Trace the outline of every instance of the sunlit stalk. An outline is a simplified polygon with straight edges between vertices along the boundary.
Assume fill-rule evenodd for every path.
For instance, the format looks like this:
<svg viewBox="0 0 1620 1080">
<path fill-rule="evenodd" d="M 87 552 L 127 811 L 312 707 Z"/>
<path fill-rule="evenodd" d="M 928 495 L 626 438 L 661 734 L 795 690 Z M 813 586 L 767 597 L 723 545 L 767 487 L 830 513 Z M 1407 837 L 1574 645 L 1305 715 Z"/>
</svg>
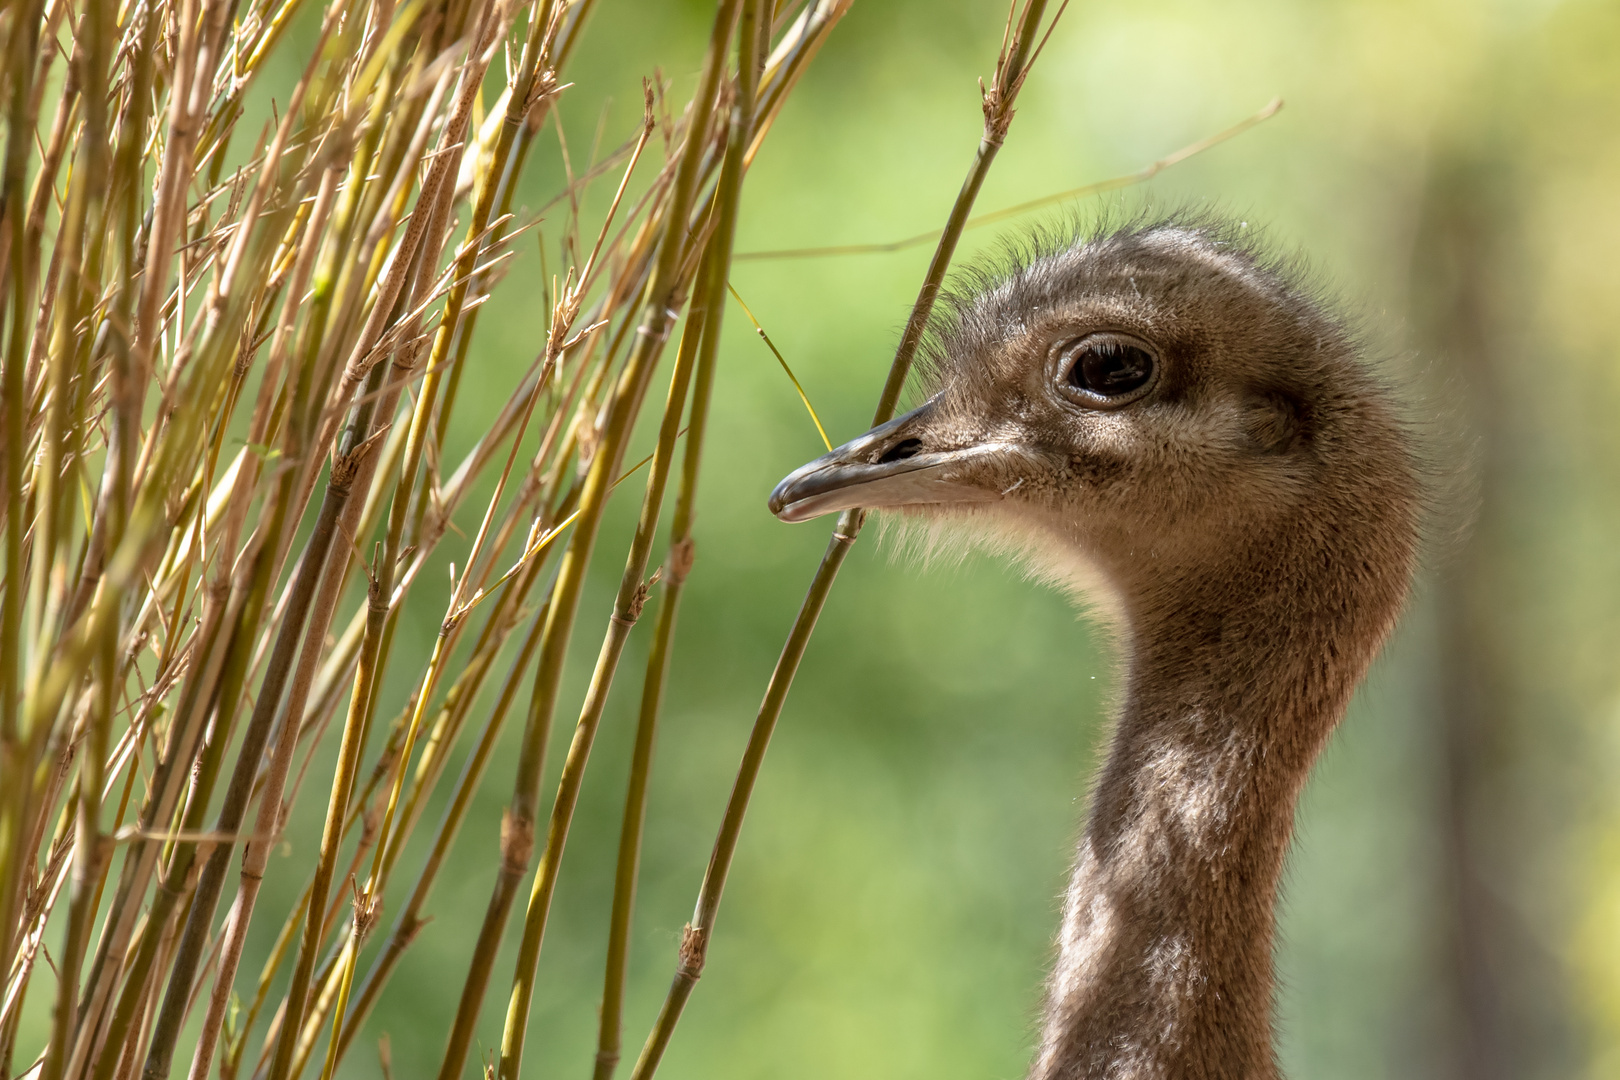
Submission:
<svg viewBox="0 0 1620 1080">
<path fill-rule="evenodd" d="M 25 189 L 30 139 L 33 131 L 29 93 L 37 60 L 38 38 L 35 28 L 42 18 L 42 2 L 36 0 L 28 5 L 13 5 L 11 33 L 5 50 L 6 154 L 0 181 L 0 287 L 0 323 L 8 322 L 4 356 L 0 366 L 0 496 L 4 501 L 4 585 L 0 592 L 0 793 L 0 832 L 0 964 L 8 973 L 18 938 L 16 931 L 21 908 L 27 826 L 26 804 L 14 796 L 30 782 L 19 709 L 21 685 L 23 538 L 27 526 L 22 493 L 24 470 L 24 369 L 27 343 L 32 325 L 29 253 L 25 238 Z M 0 1069 L 9 1069 L 8 1061 L 0 1061 Z"/>
<path fill-rule="evenodd" d="M 394 568 L 391 559 L 373 567 L 368 597 L 368 622 L 348 718 L 344 727 L 305 927 L 288 992 L 286 1011 L 270 1072 L 270 1080 L 286 1080 L 292 1066 L 317 952 L 323 938 L 322 916 L 332 872 L 370 714 L 382 624 L 387 615 Z M 434 232 L 440 201 L 447 199 L 452 182 L 452 158 L 442 154 L 436 158 L 423 189 L 399 258 L 411 261 L 418 276 L 426 276 L 427 251 L 436 251 L 441 238 Z M 391 417 L 401 386 L 398 380 L 385 380 L 384 375 L 400 366 L 368 358 L 384 326 L 375 309 L 355 354 L 359 363 L 373 363 L 362 400 L 368 415 L 373 407 L 384 417 Z M 469 59 L 454 113 L 442 136 L 444 144 L 459 142 L 466 129 L 473 90 L 484 66 Z M 390 275 L 395 299 L 411 295 L 404 287 L 408 268 L 401 262 Z M 347 458 L 374 435 L 361 435 L 344 452 Z M 353 468 L 358 470 L 364 462 L 355 458 Z M 399 316 L 397 309 L 388 320 L 390 324 Z M 374 400 L 382 392 L 380 405 Z"/>
<path fill-rule="evenodd" d="M 654 1075 L 683 1010 L 703 970 L 709 941 L 749 800 L 787 694 L 836 576 L 864 521 L 864 512 L 856 509 L 841 515 L 769 682 L 734 783 L 705 875 L 693 917 L 684 930 L 673 982 L 632 1074 L 632 1080 L 649 1080 Z M 1023 83 L 1044 11 L 1045 0 L 1026 0 L 1015 30 L 998 61 L 995 78 L 984 96 L 984 130 L 966 178 L 957 197 L 911 313 L 875 413 L 874 425 L 891 419 L 959 237 L 989 169 L 1006 136 L 1017 94 Z"/>
<path fill-rule="evenodd" d="M 295 578 L 290 611 L 285 615 L 242 742 L 237 752 L 237 763 L 213 829 L 226 838 L 238 832 L 245 817 L 255 774 L 265 748 L 310 600 L 333 539 L 337 517 L 347 497 L 330 488 Z M 228 841 L 215 846 L 201 874 L 175 958 L 143 1070 L 143 1080 L 160 1080 L 168 1075 L 170 1063 L 191 994 L 191 988 L 202 954 L 233 847 Z M 275 346 L 277 354 L 287 348 L 295 297 L 302 295 L 311 274 L 317 245 L 308 241 L 293 276 L 291 294 Z M 310 221 L 311 236 L 318 236 L 335 197 L 336 173 L 330 169 L 324 174 Z M 289 471 L 281 478 L 281 499 L 292 497 L 294 474 Z M 288 459 L 297 460 L 301 454 L 300 440 L 296 435 L 288 440 Z M 273 377 L 279 364 L 273 354 L 269 377 Z M 253 433 L 262 444 L 267 433 L 258 429 Z"/>
<path fill-rule="evenodd" d="M 515 792 L 502 827 L 502 868 L 485 917 L 440 1072 L 441 1080 L 459 1077 L 489 977 L 495 949 L 532 850 L 540 762 L 555 706 L 564 657 L 605 503 L 620 464 L 628 434 L 674 316 L 670 309 L 682 286 L 681 267 L 687 253 L 685 230 L 708 137 L 708 126 L 738 0 L 720 0 L 700 83 L 688 116 L 686 138 L 674 184 L 661 218 L 664 225 L 636 340 L 616 386 L 581 499 L 581 514 L 560 568 L 536 661 L 535 686 L 521 751 Z M 503 1071 L 511 1059 L 503 1046 Z M 524 992 L 515 985 L 515 998 Z"/>
<path fill-rule="evenodd" d="M 703 312 L 686 452 L 673 518 L 653 641 L 648 654 L 618 848 L 594 1075 L 595 1080 L 610 1080 L 620 1058 L 625 984 L 627 976 L 630 938 L 653 748 L 681 592 L 693 561 L 693 508 L 714 376 L 744 164 L 743 155 L 749 141 L 759 68 L 769 41 L 769 13 L 760 0 L 746 0 L 739 19 L 737 92 L 731 107 L 725 154 L 716 201 L 719 217 L 691 310 Z M 695 333 L 690 315 L 687 334 Z"/>
</svg>

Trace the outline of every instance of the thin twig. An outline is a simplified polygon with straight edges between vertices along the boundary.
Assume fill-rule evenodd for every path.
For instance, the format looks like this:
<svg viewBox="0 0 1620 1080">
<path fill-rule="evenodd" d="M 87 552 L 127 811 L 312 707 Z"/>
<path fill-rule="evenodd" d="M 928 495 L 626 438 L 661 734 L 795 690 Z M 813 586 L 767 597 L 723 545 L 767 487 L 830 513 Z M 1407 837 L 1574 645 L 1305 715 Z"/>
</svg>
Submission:
<svg viewBox="0 0 1620 1080">
<path fill-rule="evenodd" d="M 1283 99 L 1278 96 L 1260 110 L 1228 128 L 1190 144 L 1134 172 L 1085 185 L 970 218 L 963 227 L 964 231 L 997 223 L 1053 205 L 1146 182 L 1162 171 L 1235 137 L 1275 115 L 1284 105 Z M 892 253 L 938 240 L 942 235 L 943 229 L 932 229 L 903 239 L 889 242 L 743 252 L 734 255 L 735 260 L 770 260 Z"/>
</svg>

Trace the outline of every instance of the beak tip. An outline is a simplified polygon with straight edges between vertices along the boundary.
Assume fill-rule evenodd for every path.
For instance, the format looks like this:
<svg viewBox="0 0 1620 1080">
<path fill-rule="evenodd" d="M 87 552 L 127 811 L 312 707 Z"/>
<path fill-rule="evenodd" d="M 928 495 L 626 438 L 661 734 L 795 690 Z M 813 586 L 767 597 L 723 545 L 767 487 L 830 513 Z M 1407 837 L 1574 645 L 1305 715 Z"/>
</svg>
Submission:
<svg viewBox="0 0 1620 1080">
<path fill-rule="evenodd" d="M 788 481 L 784 480 L 773 489 L 767 500 L 767 507 L 774 516 L 788 520 L 784 514 L 790 504 L 787 495 Z"/>
</svg>

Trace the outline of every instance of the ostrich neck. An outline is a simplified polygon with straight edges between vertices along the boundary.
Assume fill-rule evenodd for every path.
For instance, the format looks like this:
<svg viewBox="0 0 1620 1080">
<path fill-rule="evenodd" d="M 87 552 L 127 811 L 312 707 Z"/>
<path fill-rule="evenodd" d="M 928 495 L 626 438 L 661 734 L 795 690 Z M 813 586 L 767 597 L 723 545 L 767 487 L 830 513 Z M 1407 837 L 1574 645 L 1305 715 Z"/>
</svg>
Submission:
<svg viewBox="0 0 1620 1080">
<path fill-rule="evenodd" d="M 1277 1069 L 1271 1045 L 1273 909 L 1298 791 L 1381 638 L 1382 626 L 1360 635 L 1342 623 L 1345 607 L 1258 595 L 1239 605 L 1224 597 L 1168 603 L 1134 615 L 1122 705 L 1109 757 L 1098 777 L 1065 908 L 1058 961 L 1052 980 L 1035 1080 L 1169 1080 L 1182 1077 L 1275 1080 Z"/>
</svg>

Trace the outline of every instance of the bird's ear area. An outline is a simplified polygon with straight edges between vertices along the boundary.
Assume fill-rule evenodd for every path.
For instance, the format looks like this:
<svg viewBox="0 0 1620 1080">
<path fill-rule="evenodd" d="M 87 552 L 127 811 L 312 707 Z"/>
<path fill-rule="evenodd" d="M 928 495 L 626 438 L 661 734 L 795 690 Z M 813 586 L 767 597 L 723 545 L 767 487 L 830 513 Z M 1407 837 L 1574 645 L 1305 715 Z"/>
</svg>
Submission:
<svg viewBox="0 0 1620 1080">
<path fill-rule="evenodd" d="M 1287 388 L 1268 387 L 1252 390 L 1246 394 L 1243 403 L 1242 423 L 1245 431 L 1257 450 L 1269 454 L 1291 453 L 1309 445 L 1314 435 L 1312 410 L 1302 396 Z"/>
</svg>

